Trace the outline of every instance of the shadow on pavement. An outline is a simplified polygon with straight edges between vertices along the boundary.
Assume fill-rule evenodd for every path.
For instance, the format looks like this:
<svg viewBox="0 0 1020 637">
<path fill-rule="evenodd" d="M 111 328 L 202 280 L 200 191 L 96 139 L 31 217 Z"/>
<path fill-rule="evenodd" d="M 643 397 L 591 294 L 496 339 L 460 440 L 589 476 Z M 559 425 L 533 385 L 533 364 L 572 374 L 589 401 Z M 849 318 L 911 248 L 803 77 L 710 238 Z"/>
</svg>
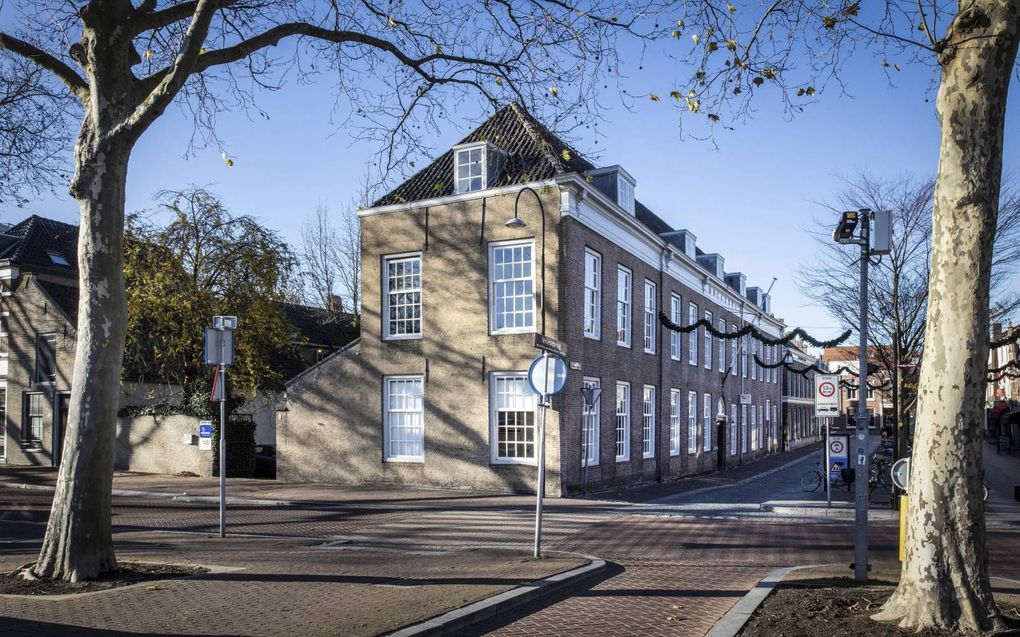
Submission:
<svg viewBox="0 0 1020 637">
<path fill-rule="evenodd" d="M 4 636 L 17 637 L 138 637 L 145 635 L 159 635 L 160 633 L 111 630 L 81 627 L 47 622 L 5 617 L 0 617 L 0 627 Z M 182 633 L 161 633 L 165 635 L 178 635 Z"/>
</svg>

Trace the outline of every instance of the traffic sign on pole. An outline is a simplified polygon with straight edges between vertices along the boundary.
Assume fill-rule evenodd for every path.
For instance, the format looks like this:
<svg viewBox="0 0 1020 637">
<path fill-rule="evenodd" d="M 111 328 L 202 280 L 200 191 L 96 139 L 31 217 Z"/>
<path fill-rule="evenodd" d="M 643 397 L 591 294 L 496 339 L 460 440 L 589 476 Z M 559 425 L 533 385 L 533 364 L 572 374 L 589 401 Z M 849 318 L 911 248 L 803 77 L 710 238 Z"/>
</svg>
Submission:
<svg viewBox="0 0 1020 637">
<path fill-rule="evenodd" d="M 833 417 L 840 415 L 840 398 L 838 389 L 839 377 L 833 374 L 816 374 L 814 377 L 815 389 L 815 417 Z"/>
</svg>

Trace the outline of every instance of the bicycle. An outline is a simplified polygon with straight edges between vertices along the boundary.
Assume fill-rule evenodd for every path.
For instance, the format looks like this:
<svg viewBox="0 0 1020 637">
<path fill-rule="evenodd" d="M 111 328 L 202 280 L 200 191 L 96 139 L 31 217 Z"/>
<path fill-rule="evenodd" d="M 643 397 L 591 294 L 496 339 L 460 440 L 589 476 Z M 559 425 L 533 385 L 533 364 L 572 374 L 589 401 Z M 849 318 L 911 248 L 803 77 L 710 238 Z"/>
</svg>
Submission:
<svg viewBox="0 0 1020 637">
<path fill-rule="evenodd" d="M 853 483 L 853 469 L 842 469 L 838 478 L 829 478 L 821 469 L 822 463 L 820 459 L 816 464 L 815 468 L 808 471 L 803 474 L 800 479 L 800 485 L 803 490 L 807 492 L 811 492 L 815 491 L 822 485 L 824 480 L 829 479 L 830 487 L 837 487 L 846 486 L 849 488 Z"/>
</svg>

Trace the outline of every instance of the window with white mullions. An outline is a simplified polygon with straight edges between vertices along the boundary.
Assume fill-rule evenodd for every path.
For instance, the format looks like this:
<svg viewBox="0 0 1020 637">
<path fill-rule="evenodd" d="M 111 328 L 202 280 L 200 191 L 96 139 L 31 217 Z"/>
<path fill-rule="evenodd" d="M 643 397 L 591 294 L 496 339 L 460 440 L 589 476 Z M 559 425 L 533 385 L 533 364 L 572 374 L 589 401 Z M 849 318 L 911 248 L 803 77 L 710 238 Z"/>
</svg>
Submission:
<svg viewBox="0 0 1020 637">
<path fill-rule="evenodd" d="M 705 451 L 711 451 L 713 438 L 712 432 L 713 428 L 713 407 L 711 394 L 703 394 L 703 442 Z"/>
<path fill-rule="evenodd" d="M 584 336 L 595 339 L 600 339 L 601 323 L 601 256 L 594 251 L 586 249 L 585 254 L 585 268 L 584 277 L 585 285 L 584 308 Z"/>
<path fill-rule="evenodd" d="M 731 356 L 731 375 L 736 376 L 738 372 L 738 353 L 739 339 L 735 338 L 730 338 Z M 732 333 L 737 331 L 736 325 L 730 323 L 730 329 Z"/>
<path fill-rule="evenodd" d="M 655 390 L 655 386 L 644 386 L 643 391 L 643 458 L 652 458 L 655 454 L 655 413 L 656 409 Z"/>
<path fill-rule="evenodd" d="M 583 419 L 584 429 L 582 437 L 583 454 L 588 466 L 599 465 L 599 447 L 600 413 L 601 393 L 598 399 L 590 407 L 584 402 L 583 409 Z M 597 389 L 602 385 L 600 379 L 587 377 L 583 379 L 583 387 Z"/>
<path fill-rule="evenodd" d="M 616 445 L 616 461 L 621 462 L 629 460 L 630 448 L 630 387 L 629 383 L 623 382 L 617 382 L 616 410 L 616 435 L 615 439 Z"/>
<path fill-rule="evenodd" d="M 420 338 L 422 334 L 422 296 L 421 255 L 416 255 L 387 257 L 384 263 L 384 335 L 385 339 L 397 339 Z"/>
<path fill-rule="evenodd" d="M 705 369 L 711 369 L 713 362 L 713 355 L 712 351 L 713 345 L 713 337 L 710 331 L 710 327 L 713 323 L 713 315 L 711 311 L 706 311 L 704 317 L 707 323 L 706 327 L 704 327 L 704 365 Z"/>
<path fill-rule="evenodd" d="M 670 424 L 669 428 L 670 442 L 670 456 L 676 456 L 680 454 L 681 444 L 682 416 L 681 391 L 674 389 L 670 390 Z"/>
<path fill-rule="evenodd" d="M 535 305 L 533 249 L 533 241 L 494 244 L 490 245 L 490 280 L 491 284 L 490 307 L 490 322 L 493 333 L 533 332 L 535 323 Z"/>
<path fill-rule="evenodd" d="M 722 338 L 718 338 L 718 371 L 722 372 L 726 372 L 726 352 L 725 343 Z M 726 332 L 726 321 L 723 319 L 719 319 L 718 324 L 718 328 L 719 332 L 724 333 Z"/>
<path fill-rule="evenodd" d="M 490 399 L 493 427 L 493 461 L 497 463 L 509 463 L 534 464 L 536 433 L 535 429 L 537 401 L 536 396 L 529 388 L 526 374 L 497 374 L 492 375 L 490 393 Z"/>
<path fill-rule="evenodd" d="M 737 407 L 736 403 L 730 403 L 730 413 L 729 434 L 730 438 L 729 443 L 729 453 L 731 456 L 736 455 L 737 447 Z"/>
<path fill-rule="evenodd" d="M 24 430 L 22 438 L 22 446 L 29 448 L 41 448 L 43 443 L 44 401 L 44 394 L 40 393 L 25 393 L 24 398 L 25 403 L 24 405 L 25 421 Z"/>
<path fill-rule="evenodd" d="M 462 193 L 473 192 L 484 188 L 484 151 L 482 147 L 457 150 L 456 155 L 456 193 Z"/>
<path fill-rule="evenodd" d="M 696 453 L 698 449 L 698 439 L 697 410 L 698 404 L 696 392 L 690 391 L 688 394 L 688 452 L 692 454 Z"/>
<path fill-rule="evenodd" d="M 656 345 L 656 325 L 657 321 L 656 316 L 657 312 L 656 291 L 656 285 L 649 280 L 645 280 L 644 287 L 644 352 L 649 353 L 654 353 Z"/>
<path fill-rule="evenodd" d="M 386 461 L 410 461 L 421 462 L 425 459 L 423 453 L 424 443 L 423 398 L 424 383 L 422 376 L 390 376 L 384 378 L 385 436 Z"/>
<path fill-rule="evenodd" d="M 631 309 L 632 287 L 632 276 L 630 271 L 621 265 L 618 269 L 617 304 L 617 344 L 626 347 L 631 347 Z"/>
<path fill-rule="evenodd" d="M 698 334 L 696 329 L 689 332 L 689 364 L 697 366 L 698 361 Z M 688 309 L 688 325 L 694 325 L 698 320 L 698 308 L 696 304 L 690 302 Z"/>
<path fill-rule="evenodd" d="M 681 325 L 682 321 L 682 304 L 681 297 L 675 294 L 671 294 L 671 298 L 670 317 L 672 322 L 677 325 Z M 674 330 L 670 330 L 670 354 L 672 359 L 679 361 L 681 358 L 681 334 Z"/>
</svg>

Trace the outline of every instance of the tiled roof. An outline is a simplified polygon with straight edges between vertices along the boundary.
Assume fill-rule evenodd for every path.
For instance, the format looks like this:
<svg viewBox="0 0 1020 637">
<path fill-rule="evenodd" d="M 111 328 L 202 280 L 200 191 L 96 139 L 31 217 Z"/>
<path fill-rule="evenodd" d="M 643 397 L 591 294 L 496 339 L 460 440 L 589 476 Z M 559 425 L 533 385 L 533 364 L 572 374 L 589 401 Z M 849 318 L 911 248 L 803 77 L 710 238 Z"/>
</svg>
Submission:
<svg viewBox="0 0 1020 637">
<path fill-rule="evenodd" d="M 77 251 L 78 227 L 36 215 L 32 215 L 23 221 L 11 227 L 0 235 L 0 259 L 8 259 L 23 266 L 49 268 L 63 268 L 74 270 L 77 266 Z M 51 258 L 50 253 L 61 256 L 69 265 L 63 266 L 58 264 Z"/>
<path fill-rule="evenodd" d="M 358 336 L 358 329 L 353 325 L 351 316 L 346 314 L 338 318 L 334 318 L 324 309 L 289 303 L 285 303 L 284 308 L 286 319 L 307 341 L 311 345 L 322 345 L 330 347 L 339 347 L 345 345 Z"/>
<path fill-rule="evenodd" d="M 511 103 L 501 109 L 458 143 L 489 141 L 507 154 L 507 162 L 493 183 L 487 185 L 494 188 L 522 182 L 548 179 L 556 175 L 574 172 L 582 173 L 595 168 L 572 147 L 561 140 L 516 103 Z M 450 149 L 395 189 L 375 202 L 373 207 L 453 195 L 454 151 Z"/>
<path fill-rule="evenodd" d="M 73 322 L 77 322 L 78 301 L 79 297 L 78 288 L 36 279 L 37 284 L 48 294 L 59 307 Z"/>
</svg>

